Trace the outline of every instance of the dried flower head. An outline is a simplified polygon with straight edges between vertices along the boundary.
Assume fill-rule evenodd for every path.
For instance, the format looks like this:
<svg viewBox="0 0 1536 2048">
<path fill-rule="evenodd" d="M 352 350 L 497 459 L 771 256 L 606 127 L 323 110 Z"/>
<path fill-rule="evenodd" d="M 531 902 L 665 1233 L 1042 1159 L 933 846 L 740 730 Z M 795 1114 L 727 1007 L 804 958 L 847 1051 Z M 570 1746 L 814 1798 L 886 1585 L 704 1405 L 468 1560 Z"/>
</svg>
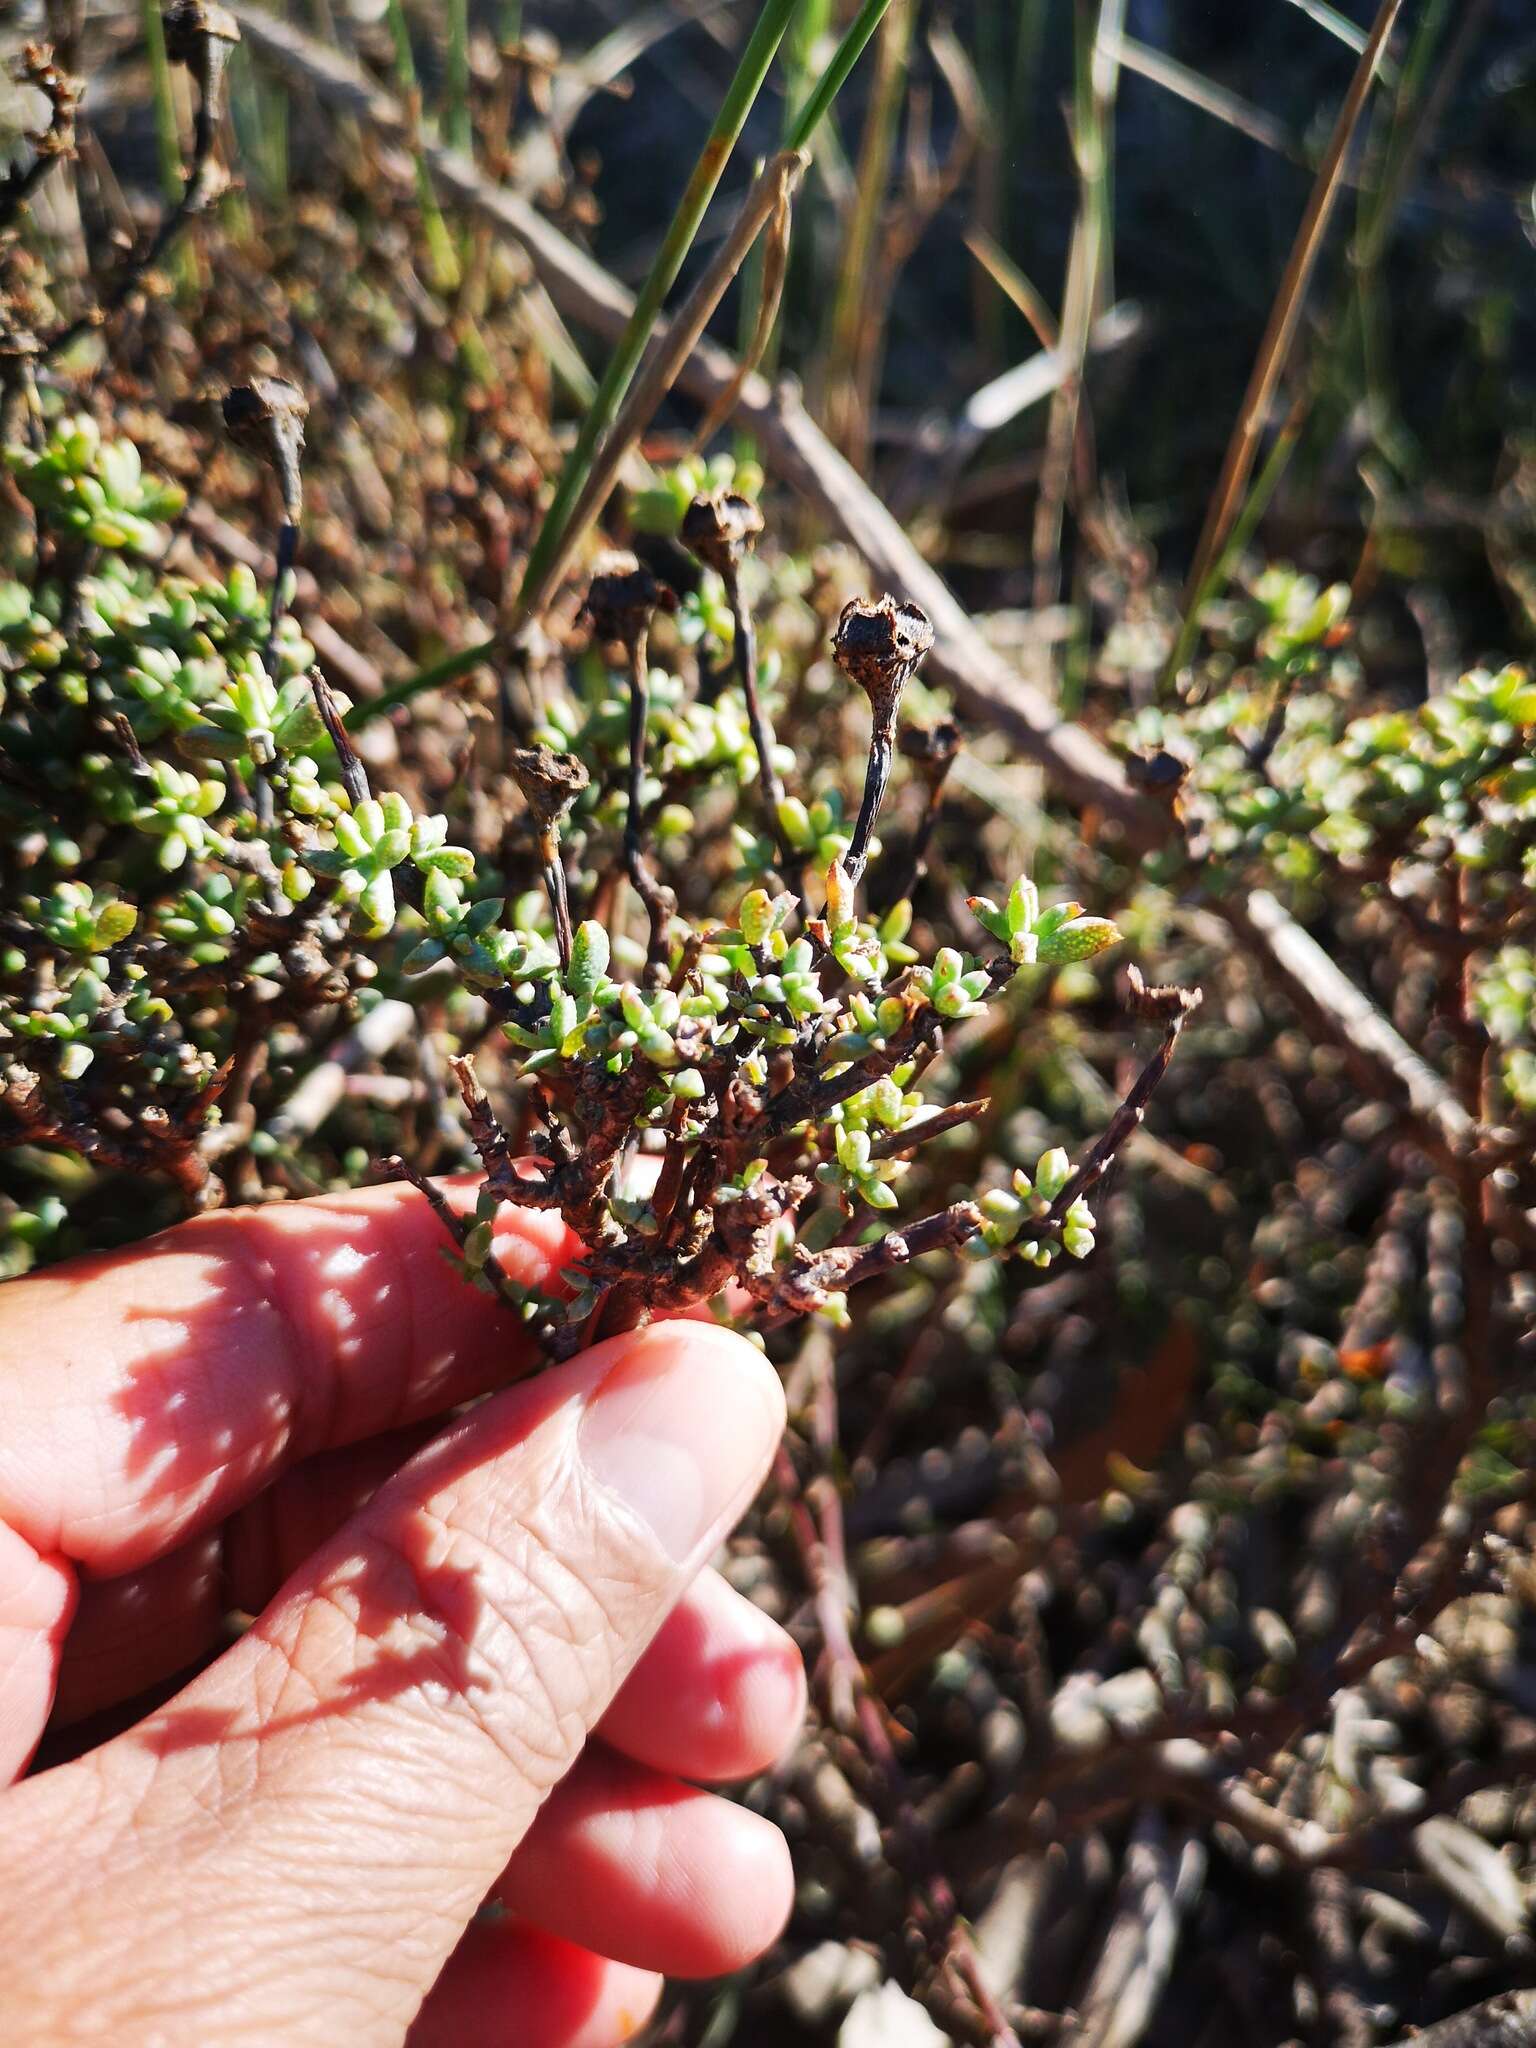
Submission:
<svg viewBox="0 0 1536 2048">
<path fill-rule="evenodd" d="M 678 602 L 676 594 L 631 554 L 617 550 L 601 557 L 589 588 L 585 606 L 599 640 L 619 642 L 630 648 L 647 629 L 655 610 L 676 611 Z"/>
<path fill-rule="evenodd" d="M 200 181 L 208 199 L 216 195 L 217 183 L 207 159 L 215 129 L 223 112 L 224 81 L 230 54 L 242 38 L 238 22 L 230 9 L 207 0 L 179 0 L 164 13 L 165 52 L 172 62 L 185 64 L 197 83 L 199 98 L 196 145 Z"/>
<path fill-rule="evenodd" d="M 569 753 L 559 753 L 544 745 L 515 749 L 509 759 L 510 769 L 541 831 L 559 826 L 589 782 L 588 770 L 578 757 Z"/>
<path fill-rule="evenodd" d="M 216 43 L 229 47 L 240 43 L 241 35 L 237 20 L 229 9 L 206 0 L 179 0 L 164 14 L 164 33 L 167 56 L 173 61 L 195 68 L 205 61 L 208 43 Z"/>
<path fill-rule="evenodd" d="M 1133 788 L 1166 801 L 1175 799 L 1190 775 L 1190 763 L 1169 749 L 1161 748 L 1130 756 L 1126 763 L 1126 775 Z"/>
<path fill-rule="evenodd" d="M 568 967 L 572 957 L 573 937 L 566 880 L 559 845 L 559 827 L 590 780 L 586 766 L 574 755 L 540 745 L 513 750 L 508 763 L 535 821 L 541 867 L 554 922 L 562 967 Z"/>
<path fill-rule="evenodd" d="M 0 365 L 18 366 L 32 361 L 43 353 L 43 344 L 31 330 L 11 323 L 14 317 L 9 307 L 6 316 L 7 324 L 0 327 Z"/>
<path fill-rule="evenodd" d="M 724 489 L 695 496 L 683 516 L 679 534 L 683 546 L 707 567 L 726 577 L 736 570 L 763 530 L 763 512 L 748 497 Z"/>
<path fill-rule="evenodd" d="M 1203 992 L 1197 988 L 1148 985 L 1139 968 L 1133 963 L 1127 963 L 1124 974 L 1124 991 L 1126 1006 L 1133 1016 L 1163 1023 L 1190 1015 L 1200 1004 Z"/>
<path fill-rule="evenodd" d="M 232 388 L 224 397 L 222 409 L 225 426 L 234 444 L 256 459 L 270 464 L 278 475 L 287 520 L 296 526 L 302 513 L 301 461 L 308 402 L 299 387 L 282 378 L 258 377 L 249 384 Z"/>
<path fill-rule="evenodd" d="M 839 667 L 870 699 L 878 720 L 894 711 L 904 687 L 933 645 L 933 626 L 925 613 L 914 604 L 900 604 L 888 593 L 877 600 L 853 599 L 844 606 L 833 640 L 833 655 Z"/>
<path fill-rule="evenodd" d="M 845 863 L 851 881 L 858 882 L 867 861 L 871 834 L 891 772 L 898 708 L 903 689 L 933 642 L 933 628 L 925 613 L 917 605 L 900 605 L 888 593 L 877 600 L 852 599 L 844 606 L 832 643 L 837 666 L 869 697 L 873 718 L 870 751 L 862 802 Z"/>
</svg>

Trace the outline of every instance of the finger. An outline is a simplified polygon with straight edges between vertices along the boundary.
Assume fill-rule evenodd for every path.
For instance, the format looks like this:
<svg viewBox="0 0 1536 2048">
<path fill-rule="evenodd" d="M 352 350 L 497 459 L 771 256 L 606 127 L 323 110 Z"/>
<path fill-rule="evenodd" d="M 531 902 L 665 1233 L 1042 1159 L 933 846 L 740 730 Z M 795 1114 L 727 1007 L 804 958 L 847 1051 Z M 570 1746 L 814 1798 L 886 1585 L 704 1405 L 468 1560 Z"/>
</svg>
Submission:
<svg viewBox="0 0 1536 2048">
<path fill-rule="evenodd" d="M 0 1524 L 0 1786 L 8 1785 L 27 1767 L 45 1723 L 60 1651 L 76 1602 L 76 1577 L 64 1560 L 43 1556 L 21 1538 Z"/>
<path fill-rule="evenodd" d="M 131 1700 L 194 1666 L 225 1632 L 227 1622 L 222 1580 L 219 1532 L 202 1534 L 123 1578 L 84 1583 L 60 1661 L 50 1731 L 71 1726 L 124 1700 Z"/>
<path fill-rule="evenodd" d="M 538 2048 L 617 2048 L 634 2037 L 652 2016 L 663 1987 L 658 1976 L 609 1961 L 539 1929 L 505 1919 L 471 1924 L 409 2031 L 408 2048 Z"/>
<path fill-rule="evenodd" d="M 787 1844 L 778 1828 L 762 1816 L 592 1744 L 572 1773 L 552 1792 L 496 1888 L 495 1897 L 515 1914 L 622 1962 L 677 1977 L 704 1977 L 733 1973 L 764 1952 L 781 1933 L 793 1901 L 793 1876 Z"/>
<path fill-rule="evenodd" d="M 189 1671 L 227 1636 L 229 1608 L 259 1613 L 286 1579 L 442 1425 L 429 1422 L 312 1458 L 286 1473 L 218 1530 L 196 1538 L 130 1574 L 83 1584 L 63 1647 L 50 1730 L 64 1730 Z M 803 1715 L 806 1684 L 799 1652 L 779 1626 L 707 1568 L 687 1590 L 609 1710 L 601 1730 L 608 1743 L 663 1771 L 710 1783 L 745 1778 L 767 1768 L 789 1747 Z"/>
<path fill-rule="evenodd" d="M 760 1352 L 720 1328 L 678 1321 L 616 1339 L 480 1406 L 415 1458 L 310 1562 L 232 1650 L 141 1728 L 10 1793 L 0 1857 L 0 1897 L 13 1903 L 0 1945 L 0 2010 L 27 2016 L 66 2009 L 105 2038 L 159 2038 L 170 2048 L 220 2032 L 182 2002 L 186 1971 L 216 1984 L 224 1967 L 250 2038 L 316 2040 L 316 1987 L 325 1990 L 326 2040 L 396 2041 L 479 1905 L 668 1611 L 761 1482 L 783 1422 L 783 1391 Z"/>
<path fill-rule="evenodd" d="M 424 1423 L 313 1457 L 282 1476 L 222 1526 L 198 1536 L 126 1575 L 84 1582 L 64 1646 L 49 1729 L 64 1729 L 189 1671 L 228 1635 L 230 1609 L 259 1613 L 286 1579 L 442 1426 L 440 1421 Z"/>
<path fill-rule="evenodd" d="M 800 1651 L 782 1628 L 711 1570 L 705 1570 L 668 1617 L 648 1651 L 619 1692 L 600 1725 L 604 1742 L 658 1771 L 703 1782 L 727 1782 L 756 1775 L 776 1762 L 792 1745 L 804 1715 L 807 1685 Z"/>
<path fill-rule="evenodd" d="M 0 1288 L 0 1353 L 13 1363 L 0 1380 L 0 1520 L 44 1555 L 62 1555 L 99 1576 L 130 1571 L 226 1516 L 287 1467 L 325 1447 L 352 1443 L 445 1409 L 507 1378 L 531 1352 L 503 1307 L 467 1285 L 443 1260 L 444 1228 L 415 1189 L 393 1186 L 196 1218 L 122 1254 L 78 1260 Z M 530 1210 L 507 1213 L 497 1239 L 497 1254 L 518 1282 L 545 1287 L 580 1248 L 555 1214 Z M 458 1206 L 473 1202 L 474 1187 L 462 1182 L 450 1191 Z"/>
</svg>

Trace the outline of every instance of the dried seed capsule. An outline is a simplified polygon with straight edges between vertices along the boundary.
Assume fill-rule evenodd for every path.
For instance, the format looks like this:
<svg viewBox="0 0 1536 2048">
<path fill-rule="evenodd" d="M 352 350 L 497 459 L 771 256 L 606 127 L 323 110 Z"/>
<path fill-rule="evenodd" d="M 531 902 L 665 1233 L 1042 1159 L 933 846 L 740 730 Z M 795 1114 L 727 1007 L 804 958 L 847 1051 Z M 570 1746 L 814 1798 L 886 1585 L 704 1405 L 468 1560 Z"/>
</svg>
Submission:
<svg viewBox="0 0 1536 2048">
<path fill-rule="evenodd" d="M 308 403 L 301 389 L 285 379 L 262 377 L 226 392 L 222 408 L 226 428 L 236 445 L 255 458 L 271 465 L 279 478 L 286 520 L 296 527 L 302 514 L 301 460 Z"/>
<path fill-rule="evenodd" d="M 942 719 L 930 725 L 908 725 L 902 729 L 898 741 L 899 750 L 931 789 L 942 782 L 959 750 L 961 733 L 954 719 Z"/>
<path fill-rule="evenodd" d="M 591 581 L 585 606 L 598 638 L 631 647 L 642 633 L 646 633 L 655 610 L 676 611 L 678 601 L 675 593 L 632 555 L 618 550 L 602 557 Z"/>
<path fill-rule="evenodd" d="M 651 617 L 657 609 L 676 610 L 677 596 L 631 554 L 617 552 L 603 558 L 590 586 L 585 608 L 600 639 L 622 643 L 629 662 L 629 764 L 624 848 L 627 873 L 647 910 L 651 929 L 647 971 L 656 978 L 663 976 L 670 918 L 676 903 L 671 891 L 661 884 L 646 862 L 642 842 L 642 804 L 649 695 L 646 644 Z"/>
<path fill-rule="evenodd" d="M 763 515 L 757 506 L 741 494 L 722 490 L 693 498 L 679 528 L 682 544 L 721 578 L 733 620 L 733 662 L 740 682 L 759 768 L 762 791 L 771 832 L 777 837 L 787 870 L 793 868 L 793 849 L 783 830 L 780 813 L 785 791 L 774 760 L 774 737 L 758 688 L 756 635 L 753 619 L 741 586 L 740 566 L 763 529 Z"/>
<path fill-rule="evenodd" d="M 900 605 L 888 593 L 877 601 L 853 599 L 844 607 L 833 640 L 833 655 L 839 667 L 869 697 L 873 718 L 871 745 L 862 802 L 845 862 L 851 881 L 859 880 L 867 859 L 868 845 L 890 775 L 898 710 L 902 691 L 933 643 L 933 625 L 918 606 Z"/>
<path fill-rule="evenodd" d="M 747 498 L 737 493 L 722 490 L 695 496 L 683 516 L 679 536 L 684 547 L 708 567 L 725 577 L 735 570 L 763 530 L 764 522 L 760 509 Z"/>
<path fill-rule="evenodd" d="M 566 879 L 559 847 L 558 828 L 589 781 L 589 773 L 578 757 L 542 746 L 514 749 L 508 762 L 512 773 L 529 805 L 537 830 L 539 855 L 555 927 L 562 967 L 568 969 L 572 962 L 573 939 Z"/>
<path fill-rule="evenodd" d="M 960 747 L 960 730 L 954 719 L 942 719 L 928 725 L 906 725 L 900 732 L 897 745 L 926 789 L 927 802 L 907 854 L 901 880 L 891 891 L 898 901 L 911 897 L 926 870 L 928 849 L 939 819 L 946 779 Z"/>
<path fill-rule="evenodd" d="M 839 667 L 870 699 L 877 721 L 893 718 L 903 688 L 933 645 L 933 628 L 925 613 L 917 605 L 899 605 L 888 593 L 878 600 L 851 599 L 842 611 L 833 641 L 833 653 Z"/>
<path fill-rule="evenodd" d="M 196 71 L 206 62 L 209 45 L 222 45 L 225 50 L 241 42 L 239 23 L 230 10 L 209 0 L 179 0 L 166 10 L 163 19 L 166 54 L 172 62 L 181 63 Z"/>
<path fill-rule="evenodd" d="M 211 0 L 178 0 L 164 14 L 164 35 L 167 57 L 187 67 L 197 84 L 199 100 L 195 131 L 196 189 L 187 196 L 194 211 L 210 203 L 223 187 L 224 179 L 209 160 L 215 133 L 223 111 L 225 75 L 231 52 L 241 40 L 241 31 L 233 12 Z"/>
<path fill-rule="evenodd" d="M 559 753 L 544 745 L 512 750 L 509 761 L 510 769 L 541 830 L 559 826 L 591 779 L 585 766 L 574 754 Z"/>
</svg>

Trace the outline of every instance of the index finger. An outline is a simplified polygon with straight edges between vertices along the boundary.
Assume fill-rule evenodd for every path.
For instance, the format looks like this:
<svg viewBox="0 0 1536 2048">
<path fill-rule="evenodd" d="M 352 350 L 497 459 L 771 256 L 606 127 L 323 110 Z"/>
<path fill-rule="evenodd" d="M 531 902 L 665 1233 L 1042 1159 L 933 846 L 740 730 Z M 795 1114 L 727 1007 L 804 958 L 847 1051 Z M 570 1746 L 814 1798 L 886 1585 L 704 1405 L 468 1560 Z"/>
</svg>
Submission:
<svg viewBox="0 0 1536 2048">
<path fill-rule="evenodd" d="M 417 1190 L 393 1185 L 197 1218 L 121 1253 L 85 1258 L 0 1286 L 0 1520 L 45 1556 L 59 1556 L 107 1577 L 141 1565 L 235 1510 L 297 1459 L 438 1413 L 506 1379 L 531 1361 L 532 1346 L 501 1305 L 470 1286 L 444 1261 L 445 1230 Z M 517 1210 L 497 1226 L 496 1253 L 512 1280 L 546 1287 L 581 1248 L 555 1212 Z M 456 1207 L 472 1203 L 476 1182 L 447 1187 Z"/>
</svg>

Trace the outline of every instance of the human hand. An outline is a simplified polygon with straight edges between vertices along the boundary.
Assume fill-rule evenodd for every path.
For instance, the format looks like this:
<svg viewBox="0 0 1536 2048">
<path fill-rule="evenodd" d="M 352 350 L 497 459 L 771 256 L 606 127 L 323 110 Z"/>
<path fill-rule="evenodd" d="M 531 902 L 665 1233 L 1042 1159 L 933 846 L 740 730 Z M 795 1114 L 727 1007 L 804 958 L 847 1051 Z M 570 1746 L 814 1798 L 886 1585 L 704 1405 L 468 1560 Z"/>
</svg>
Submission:
<svg viewBox="0 0 1536 2048">
<path fill-rule="evenodd" d="M 803 1673 L 788 1637 L 703 1564 L 760 1484 L 784 1420 L 777 1377 L 743 1339 L 701 1322 L 673 1322 L 609 1341 L 434 1430 L 432 1419 L 505 1379 L 520 1342 L 500 1307 L 466 1286 L 440 1257 L 441 1227 L 414 1191 L 392 1187 L 198 1219 L 121 1254 L 83 1260 L 0 1288 L 0 1787 L 0 2007 L 9 2044 L 98 2038 L 120 2043 L 517 2043 L 519 2048 L 593 2048 L 627 2039 L 654 2007 L 663 1972 L 702 1976 L 736 1968 L 773 1941 L 789 1908 L 791 1876 L 783 1837 L 764 1819 L 691 1785 L 759 1772 L 789 1745 L 803 1706 Z M 558 1217 L 523 1211 L 498 1228 L 496 1255 L 523 1284 L 541 1283 L 577 1252 Z M 115 1711 L 120 1733 L 19 1783 L 57 1696 L 53 1725 Z M 217 1647 L 231 1605 L 259 1618 L 169 1701 L 165 1683 Z"/>
</svg>

